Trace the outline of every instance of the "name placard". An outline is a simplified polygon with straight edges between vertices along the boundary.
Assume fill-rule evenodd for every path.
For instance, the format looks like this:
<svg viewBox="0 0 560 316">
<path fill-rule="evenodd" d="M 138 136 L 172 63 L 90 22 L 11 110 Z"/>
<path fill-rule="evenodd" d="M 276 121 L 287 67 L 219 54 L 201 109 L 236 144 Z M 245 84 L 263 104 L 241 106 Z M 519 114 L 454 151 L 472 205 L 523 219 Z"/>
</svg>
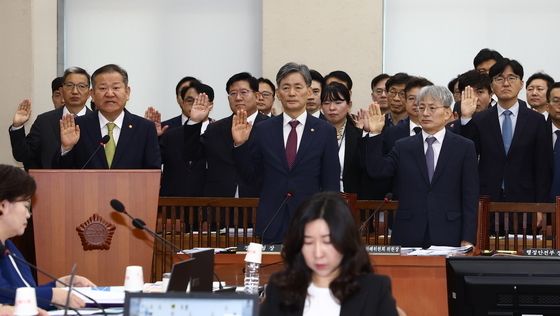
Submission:
<svg viewBox="0 0 560 316">
<path fill-rule="evenodd" d="M 395 245 L 367 245 L 366 248 L 365 246 L 366 250 L 369 254 L 382 255 L 400 255 L 401 253 L 401 246 Z"/>
<path fill-rule="evenodd" d="M 269 245 L 263 245 L 262 248 L 262 252 L 265 253 L 277 253 L 281 252 L 283 245 L 279 244 L 271 244 Z M 237 252 L 247 252 L 248 246 L 249 245 L 243 244 L 237 246 Z"/>
<path fill-rule="evenodd" d="M 542 248 L 529 248 L 523 250 L 522 253 L 523 256 L 544 257 L 559 257 L 560 259 L 560 250 L 556 249 Z"/>
</svg>

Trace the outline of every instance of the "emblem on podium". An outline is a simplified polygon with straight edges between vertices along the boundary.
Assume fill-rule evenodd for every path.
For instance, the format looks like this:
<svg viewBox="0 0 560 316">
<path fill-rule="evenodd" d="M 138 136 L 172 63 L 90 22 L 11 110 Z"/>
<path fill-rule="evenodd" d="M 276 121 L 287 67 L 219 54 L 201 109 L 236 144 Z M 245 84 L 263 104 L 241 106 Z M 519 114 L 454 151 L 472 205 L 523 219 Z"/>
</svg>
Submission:
<svg viewBox="0 0 560 316">
<path fill-rule="evenodd" d="M 99 214 L 95 213 L 83 223 L 79 225 L 76 229 L 81 240 L 82 246 L 84 250 L 106 250 L 110 249 L 111 240 L 115 230 L 116 230 L 116 226 L 102 218 Z"/>
</svg>

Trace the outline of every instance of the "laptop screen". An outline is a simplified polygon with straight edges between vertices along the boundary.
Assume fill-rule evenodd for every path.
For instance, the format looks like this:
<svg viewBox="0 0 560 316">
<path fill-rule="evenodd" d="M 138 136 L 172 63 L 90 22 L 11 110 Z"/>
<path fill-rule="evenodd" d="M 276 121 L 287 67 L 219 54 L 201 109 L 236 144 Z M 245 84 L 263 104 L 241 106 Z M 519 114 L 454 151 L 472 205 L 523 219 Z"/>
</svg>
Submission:
<svg viewBox="0 0 560 316">
<path fill-rule="evenodd" d="M 125 316 L 166 315 L 227 316 L 258 316 L 259 300 L 257 296 L 242 294 L 223 294 L 201 293 L 126 293 L 124 313 Z"/>
</svg>

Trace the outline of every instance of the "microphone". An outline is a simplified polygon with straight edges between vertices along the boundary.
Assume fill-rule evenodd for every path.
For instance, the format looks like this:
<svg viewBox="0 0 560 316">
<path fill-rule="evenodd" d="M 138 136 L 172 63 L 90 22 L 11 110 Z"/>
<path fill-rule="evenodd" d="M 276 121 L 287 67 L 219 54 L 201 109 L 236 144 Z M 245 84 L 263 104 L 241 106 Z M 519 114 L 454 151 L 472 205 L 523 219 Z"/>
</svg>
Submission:
<svg viewBox="0 0 560 316">
<path fill-rule="evenodd" d="M 109 142 L 110 138 L 110 136 L 108 135 L 106 135 L 102 137 L 98 145 L 94 151 L 90 156 L 86 162 L 80 169 L 84 169 L 93 158 L 95 155 L 99 150 L 102 147 Z"/>
<path fill-rule="evenodd" d="M 269 221 L 265 227 L 261 234 L 261 243 L 264 239 L 264 237 L 266 232 L 272 223 L 278 215 L 284 206 L 291 197 L 293 197 L 293 193 L 289 191 L 288 191 L 285 196 L 277 210 L 275 212 L 273 216 Z"/>
<path fill-rule="evenodd" d="M 103 315 L 107 315 L 107 313 L 102 305 L 97 302 L 96 300 L 72 287 L 68 284 L 60 280 L 49 273 L 45 271 L 30 263 L 24 259 L 19 257 L 12 254 L 9 249 L 5 246 L 3 242 L 0 241 L 0 255 L 6 255 L 15 260 L 23 264 L 32 268 L 51 279 L 59 283 L 73 291 L 81 295 L 94 303 L 98 308 L 102 310 Z"/>
<path fill-rule="evenodd" d="M 390 192 L 388 192 L 385 196 L 382 203 L 377 207 L 374 211 L 362 224 L 359 229 L 359 234 L 361 235 L 363 231 L 366 227 L 369 222 L 379 211 L 386 203 L 392 200 L 392 193 Z"/>
<path fill-rule="evenodd" d="M 149 233 L 153 237 L 157 240 L 169 246 L 177 252 L 184 254 L 192 258 L 192 256 L 183 250 L 178 247 L 173 243 L 164 238 L 146 226 L 146 223 L 142 219 L 133 217 L 127 212 L 123 203 L 116 199 L 112 199 L 110 202 L 111 207 L 116 211 L 124 214 L 128 216 L 132 221 L 133 226 L 138 229 L 143 230 Z M 224 290 L 222 284 L 222 283 L 216 273 L 214 271 L 214 276 L 217 280 L 219 285 L 219 289 L 220 291 Z"/>
<path fill-rule="evenodd" d="M 67 316 L 70 303 L 71 293 L 73 284 L 74 276 L 75 278 L 76 268 L 77 266 L 75 262 L 72 267 L 71 273 L 70 275 L 68 291 L 65 304 L 64 307 L 64 316 Z"/>
</svg>

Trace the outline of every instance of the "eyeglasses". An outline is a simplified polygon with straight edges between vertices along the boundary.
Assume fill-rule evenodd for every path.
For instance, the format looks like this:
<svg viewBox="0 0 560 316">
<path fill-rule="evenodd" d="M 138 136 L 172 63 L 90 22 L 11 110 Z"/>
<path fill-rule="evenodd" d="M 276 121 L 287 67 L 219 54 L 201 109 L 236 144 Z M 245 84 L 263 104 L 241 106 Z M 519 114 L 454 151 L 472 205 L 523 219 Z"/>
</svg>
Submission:
<svg viewBox="0 0 560 316">
<path fill-rule="evenodd" d="M 239 95 L 241 95 L 242 98 L 246 98 L 247 97 L 254 91 L 251 90 L 243 89 L 239 91 L 232 91 L 227 95 L 232 98 L 236 98 Z"/>
<path fill-rule="evenodd" d="M 437 109 L 441 108 L 445 108 L 445 106 L 429 106 L 427 107 L 423 105 L 420 105 L 416 107 L 418 109 L 419 113 L 423 113 L 427 110 L 428 113 L 433 114 Z"/>
<path fill-rule="evenodd" d="M 72 91 L 75 89 L 73 88 L 77 88 L 77 90 L 83 92 L 88 90 L 89 88 L 89 86 L 85 84 L 82 83 L 76 84 L 69 82 L 63 84 L 63 87 L 65 90 Z"/>
<path fill-rule="evenodd" d="M 261 97 L 268 98 L 272 97 L 273 94 L 272 93 L 267 91 L 264 91 L 259 93 L 263 96 Z"/>
<path fill-rule="evenodd" d="M 520 78 L 519 76 L 515 75 L 508 75 L 507 77 L 497 76 L 493 78 L 493 82 L 500 85 L 504 84 L 506 80 L 511 84 L 517 82 Z"/>
<path fill-rule="evenodd" d="M 401 98 L 402 98 L 406 95 L 405 94 L 404 90 L 400 90 L 400 91 L 392 89 L 390 91 L 389 89 L 388 95 L 391 97 L 393 97 L 397 95 Z"/>
<path fill-rule="evenodd" d="M 381 88 L 377 88 L 373 90 L 374 94 L 379 95 L 383 95 L 381 94 L 386 93 L 386 90 Z"/>
<path fill-rule="evenodd" d="M 190 97 L 188 97 L 184 99 L 184 102 L 188 104 L 190 104 L 194 103 L 195 99 L 196 98 Z"/>
</svg>

